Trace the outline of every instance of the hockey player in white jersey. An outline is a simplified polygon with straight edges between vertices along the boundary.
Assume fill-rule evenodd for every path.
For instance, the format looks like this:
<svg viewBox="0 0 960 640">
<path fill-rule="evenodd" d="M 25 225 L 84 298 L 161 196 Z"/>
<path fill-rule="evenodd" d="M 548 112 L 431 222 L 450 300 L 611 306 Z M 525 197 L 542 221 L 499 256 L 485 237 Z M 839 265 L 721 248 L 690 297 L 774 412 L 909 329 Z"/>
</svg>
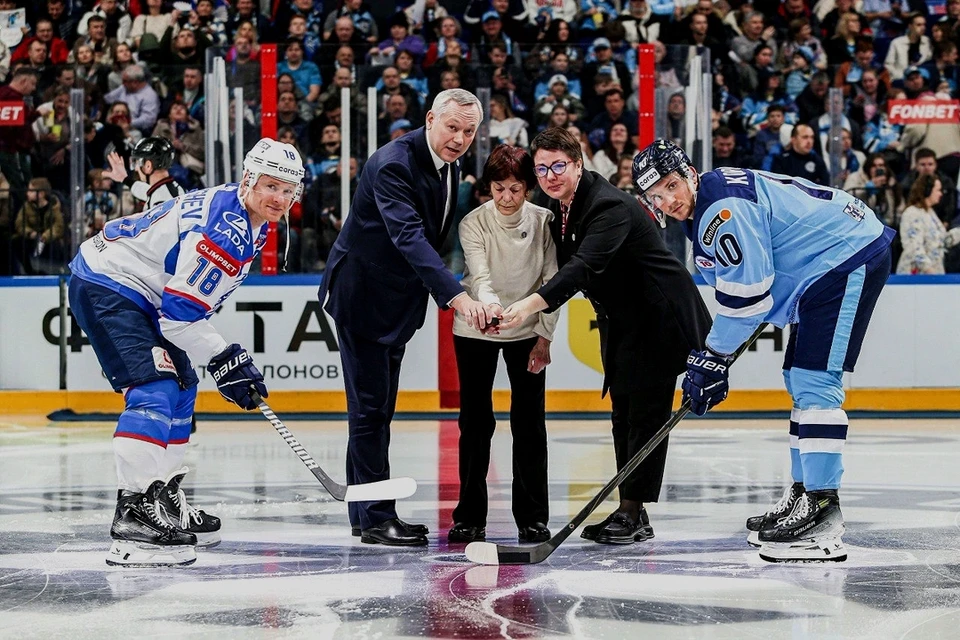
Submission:
<svg viewBox="0 0 960 640">
<path fill-rule="evenodd" d="M 184 189 L 168 172 L 175 160 L 175 150 L 171 142 L 162 137 L 148 137 L 139 141 L 131 153 L 131 166 L 132 174 L 128 174 L 122 159 L 118 153 L 113 152 L 108 155 L 108 161 L 111 166 L 109 171 L 105 171 L 103 175 L 128 186 L 137 203 L 136 212 L 147 210 L 185 193 Z"/>
<path fill-rule="evenodd" d="M 241 182 L 186 194 L 153 207 L 144 213 L 108 222 L 99 234 L 84 242 L 70 266 L 72 270 L 69 293 L 71 311 L 88 338 L 113 389 L 124 394 L 125 408 L 119 419 L 113 440 L 119 487 L 117 507 L 111 531 L 113 542 L 106 563 L 131 566 L 185 565 L 196 561 L 196 547 L 219 543 L 220 520 L 188 504 L 180 486 L 187 469 L 182 466 L 199 382 L 193 364 L 207 367 L 224 398 L 249 411 L 256 408 L 250 387 L 266 398 L 264 380 L 247 351 L 237 344 L 227 344 L 209 320 L 247 276 L 251 262 L 264 245 L 268 222 L 278 222 L 301 196 L 304 171 L 298 152 L 292 146 L 264 138 L 245 157 Z"/>
<path fill-rule="evenodd" d="M 821 187 L 801 178 L 735 168 L 723 168 L 700 175 L 681 148 L 669 141 L 658 140 L 641 152 L 634 160 L 633 180 L 644 203 L 661 219 L 664 214 L 681 221 L 693 245 L 695 263 L 708 284 L 715 288 L 719 310 L 702 352 L 690 354 L 682 387 L 694 413 L 702 415 L 727 397 L 730 356 L 764 322 L 791 329 L 782 373 L 793 402 L 790 424 L 790 448 L 793 485 L 787 487 L 781 500 L 765 514 L 748 519 L 749 540 L 760 549 L 761 558 L 770 561 L 842 561 L 848 557 L 841 538 L 844 528 L 838 493 L 843 469 L 842 456 L 848 421 L 843 408 L 842 372 L 853 371 L 872 312 L 890 271 L 893 230 L 884 226 L 863 202 L 841 191 Z"/>
</svg>

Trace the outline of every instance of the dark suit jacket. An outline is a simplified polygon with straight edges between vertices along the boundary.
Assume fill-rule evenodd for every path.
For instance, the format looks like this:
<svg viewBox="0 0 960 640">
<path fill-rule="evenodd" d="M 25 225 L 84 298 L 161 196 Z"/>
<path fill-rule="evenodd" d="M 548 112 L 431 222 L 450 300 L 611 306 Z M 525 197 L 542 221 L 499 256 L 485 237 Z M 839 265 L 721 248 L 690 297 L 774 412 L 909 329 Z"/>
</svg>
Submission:
<svg viewBox="0 0 960 640">
<path fill-rule="evenodd" d="M 327 260 L 326 273 L 319 291 L 320 302 L 338 324 L 370 340 L 392 346 L 404 345 L 424 323 L 429 292 L 442 309 L 464 289 L 445 266 L 438 253 L 454 217 L 451 213 L 443 229 L 443 190 L 428 147 L 424 128 L 419 128 L 391 142 L 377 151 L 364 166 L 347 218 Z M 453 166 L 453 184 L 459 185 L 459 167 Z"/>
<path fill-rule="evenodd" d="M 581 290 L 597 310 L 605 375 L 604 392 L 625 393 L 637 389 L 651 376 L 676 376 L 685 370 L 686 357 L 692 349 L 701 350 L 711 325 L 711 318 L 690 274 L 665 246 L 659 227 L 641 208 L 635 198 L 618 189 L 594 172 L 584 172 L 571 206 L 565 237 L 560 238 L 561 218 L 558 201 L 552 199 L 550 207 L 555 214 L 551 229 L 558 251 L 559 272 L 539 290 L 552 312 Z"/>
</svg>

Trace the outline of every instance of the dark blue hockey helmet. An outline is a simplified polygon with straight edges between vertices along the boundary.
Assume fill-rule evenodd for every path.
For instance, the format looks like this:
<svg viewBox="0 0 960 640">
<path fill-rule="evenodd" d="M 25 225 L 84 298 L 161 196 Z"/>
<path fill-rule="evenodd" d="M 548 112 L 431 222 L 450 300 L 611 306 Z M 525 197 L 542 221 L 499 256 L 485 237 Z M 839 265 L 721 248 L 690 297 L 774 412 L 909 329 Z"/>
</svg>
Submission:
<svg viewBox="0 0 960 640">
<path fill-rule="evenodd" d="M 690 167 L 692 163 L 687 155 L 681 147 L 671 141 L 663 139 L 657 139 L 634 157 L 632 179 L 637 188 L 637 193 L 641 203 L 653 213 L 662 228 L 666 225 L 664 213 L 644 194 L 663 178 L 676 170 L 684 178 L 690 177 Z"/>
<path fill-rule="evenodd" d="M 639 194 L 643 194 L 653 186 L 662 178 L 674 171 L 679 171 L 683 177 L 689 177 L 688 169 L 692 163 L 687 155 L 681 147 L 671 141 L 659 138 L 634 157 L 633 165 L 633 179 Z"/>
</svg>

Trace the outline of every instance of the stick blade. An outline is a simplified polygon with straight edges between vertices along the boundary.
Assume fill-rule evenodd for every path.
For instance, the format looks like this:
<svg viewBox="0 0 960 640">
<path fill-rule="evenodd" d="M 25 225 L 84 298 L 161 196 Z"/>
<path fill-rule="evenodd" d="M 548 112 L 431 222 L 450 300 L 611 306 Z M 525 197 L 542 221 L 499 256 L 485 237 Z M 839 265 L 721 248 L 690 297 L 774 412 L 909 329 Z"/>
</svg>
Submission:
<svg viewBox="0 0 960 640">
<path fill-rule="evenodd" d="M 417 484 L 414 479 L 407 477 L 401 477 L 381 481 L 348 486 L 343 500 L 349 502 L 395 500 L 409 497 L 417 491 Z"/>
<path fill-rule="evenodd" d="M 466 547 L 465 553 L 468 560 L 473 563 L 483 565 L 499 565 L 498 546 L 494 543 L 479 541 L 469 543 Z"/>
</svg>

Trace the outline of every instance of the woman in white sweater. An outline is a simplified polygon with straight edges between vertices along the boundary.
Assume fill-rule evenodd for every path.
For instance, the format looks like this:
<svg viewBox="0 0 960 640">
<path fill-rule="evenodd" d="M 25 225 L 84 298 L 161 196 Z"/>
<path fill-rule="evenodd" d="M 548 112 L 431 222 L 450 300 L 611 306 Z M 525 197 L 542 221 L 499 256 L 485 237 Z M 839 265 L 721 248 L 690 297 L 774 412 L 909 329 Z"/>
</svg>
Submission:
<svg viewBox="0 0 960 640">
<path fill-rule="evenodd" d="M 934 210 L 942 196 L 942 183 L 935 175 L 921 175 L 911 187 L 907 201 L 907 207 L 902 213 L 899 231 L 903 250 L 897 265 L 896 274 L 944 274 L 944 256 L 947 249 L 960 242 L 960 228 L 947 231 Z"/>
<path fill-rule="evenodd" d="M 487 504 L 486 478 L 489 466 L 491 442 L 496 425 L 492 399 L 495 376 L 501 351 L 511 387 L 510 425 L 513 438 L 513 513 L 520 541 L 541 542 L 548 539 L 547 444 L 545 420 L 545 368 L 550 362 L 550 344 L 556 324 L 555 314 L 535 314 L 517 328 L 501 332 L 494 326 L 480 335 L 457 313 L 453 329 L 460 384 L 459 499 L 448 536 L 450 542 L 468 542 L 485 539 Z M 526 202 L 526 194 L 536 183 L 532 158 L 525 150 L 501 144 L 490 153 L 481 178 L 489 188 L 493 199 L 466 215 L 458 227 L 466 265 L 462 285 L 471 297 L 492 306 L 497 317 L 509 305 L 540 289 L 557 271 L 556 253 L 549 228 L 553 215 L 549 210 Z"/>
</svg>

